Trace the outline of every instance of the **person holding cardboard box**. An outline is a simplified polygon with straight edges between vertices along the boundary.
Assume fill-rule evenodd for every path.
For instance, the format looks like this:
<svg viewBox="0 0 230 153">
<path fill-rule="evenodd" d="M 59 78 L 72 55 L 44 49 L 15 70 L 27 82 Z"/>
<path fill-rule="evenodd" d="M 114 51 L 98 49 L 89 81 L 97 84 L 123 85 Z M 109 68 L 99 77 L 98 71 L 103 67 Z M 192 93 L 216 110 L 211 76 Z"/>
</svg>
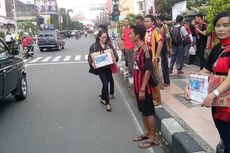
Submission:
<svg viewBox="0 0 230 153">
<path fill-rule="evenodd" d="M 88 62 L 90 66 L 90 68 L 89 72 L 93 73 L 94 74 L 99 75 L 100 78 L 102 83 L 102 93 L 100 103 L 106 105 L 106 108 L 109 113 L 111 110 L 111 106 L 109 98 L 109 93 L 108 84 L 114 81 L 113 80 L 111 65 L 112 64 L 118 61 L 118 56 L 113 46 L 110 42 L 108 33 L 104 30 L 100 30 L 96 38 L 96 42 L 91 45 L 88 57 Z M 115 94 L 111 92 L 114 92 L 114 87 L 113 87 L 110 89 L 110 94 Z"/>
<path fill-rule="evenodd" d="M 225 148 L 225 149 L 224 153 L 230 153 L 230 107 L 227 107 L 212 106 L 213 102 L 215 100 L 223 93 L 229 90 L 230 90 L 230 12 L 224 12 L 217 15 L 213 22 L 217 36 L 220 40 L 220 44 L 216 45 L 211 51 L 210 55 L 207 61 L 205 68 L 202 69 L 200 73 L 203 74 L 209 74 L 222 75 L 226 76 L 226 79 L 214 90 L 210 93 L 208 95 L 204 100 L 201 106 L 212 107 L 212 113 L 214 121 L 219 133 L 220 137 L 223 141 Z M 185 96 L 189 98 L 189 91 L 188 86 L 185 91 Z"/>
</svg>

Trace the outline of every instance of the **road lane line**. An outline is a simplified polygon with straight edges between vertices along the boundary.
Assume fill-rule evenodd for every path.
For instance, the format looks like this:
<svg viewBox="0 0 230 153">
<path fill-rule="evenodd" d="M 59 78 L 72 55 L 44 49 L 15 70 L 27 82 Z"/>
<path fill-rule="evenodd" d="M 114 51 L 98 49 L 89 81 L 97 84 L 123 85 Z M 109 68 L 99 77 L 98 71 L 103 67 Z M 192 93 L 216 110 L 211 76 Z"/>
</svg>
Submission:
<svg viewBox="0 0 230 153">
<path fill-rule="evenodd" d="M 75 64 L 86 64 L 89 62 L 85 61 L 76 61 L 74 62 L 61 62 L 49 63 L 51 62 L 47 63 L 40 63 L 28 64 L 24 65 L 27 67 L 32 66 L 40 66 L 55 65 L 60 65 Z"/>
<path fill-rule="evenodd" d="M 57 56 L 51 61 L 55 62 L 59 61 L 62 56 Z"/>
<path fill-rule="evenodd" d="M 88 55 L 85 55 L 85 60 L 88 60 Z"/>
<path fill-rule="evenodd" d="M 42 57 L 38 57 L 35 59 L 30 61 L 30 63 L 34 63 L 40 60 L 41 58 L 42 60 Z"/>
<path fill-rule="evenodd" d="M 71 56 L 66 56 L 64 59 L 64 61 L 69 61 L 71 58 Z"/>
<path fill-rule="evenodd" d="M 82 59 L 81 58 L 81 55 L 76 55 L 75 57 L 75 61 L 78 60 Z"/>
<path fill-rule="evenodd" d="M 116 79 L 114 79 L 116 84 L 116 86 L 118 89 L 118 90 L 122 96 L 122 97 L 124 100 L 124 102 L 130 113 L 133 121 L 137 129 L 140 134 L 143 134 L 144 132 L 139 122 L 138 121 L 138 120 L 130 105 L 129 104 L 129 103 L 126 97 L 122 91 L 122 90 L 119 84 Z M 151 147 L 147 149 L 150 153 L 155 153 L 153 149 Z"/>
<path fill-rule="evenodd" d="M 53 57 L 50 56 L 48 57 L 47 57 L 40 62 L 47 62 Z"/>
</svg>

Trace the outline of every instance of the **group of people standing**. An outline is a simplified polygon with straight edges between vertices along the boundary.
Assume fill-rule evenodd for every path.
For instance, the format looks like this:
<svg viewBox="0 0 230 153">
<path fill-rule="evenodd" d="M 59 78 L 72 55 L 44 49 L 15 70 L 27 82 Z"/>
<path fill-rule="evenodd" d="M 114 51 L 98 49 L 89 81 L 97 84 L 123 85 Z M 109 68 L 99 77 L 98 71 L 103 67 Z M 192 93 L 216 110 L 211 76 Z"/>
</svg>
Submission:
<svg viewBox="0 0 230 153">
<path fill-rule="evenodd" d="M 219 38 L 221 43 L 213 48 L 206 63 L 203 58 L 203 57 L 207 42 L 207 31 L 206 33 L 207 26 L 202 19 L 202 16 L 198 15 L 195 18 L 196 24 L 192 21 L 190 27 L 184 23 L 184 18 L 180 15 L 176 17 L 176 21 L 170 31 L 162 15 L 155 17 L 151 15 L 146 15 L 145 17 L 139 16 L 136 19 L 136 25 L 131 25 L 128 18 L 124 19 L 124 26 L 122 36 L 123 45 L 121 49 L 124 54 L 126 65 L 129 71 L 129 75 L 133 77 L 133 92 L 136 97 L 138 109 L 142 113 L 144 129 L 144 133 L 135 137 L 132 141 L 144 141 L 138 145 L 141 148 L 148 148 L 156 144 L 155 125 L 155 107 L 161 104 L 161 97 L 160 90 L 164 87 L 170 86 L 170 80 L 169 75 L 173 70 L 174 63 L 177 62 L 177 74 L 183 74 L 184 54 L 186 46 L 192 46 L 196 44 L 198 54 L 201 62 L 200 66 L 201 72 L 207 74 L 214 73 L 217 75 L 224 75 L 228 78 L 217 88 L 215 92 L 210 93 L 205 99 L 202 105 L 210 108 L 212 100 L 219 96 L 223 92 L 230 89 L 230 16 L 230 12 L 225 12 L 216 16 L 215 20 L 213 22 L 215 29 L 216 36 Z M 100 102 L 106 105 L 107 111 L 111 111 L 110 94 L 114 97 L 114 85 L 111 66 L 96 69 L 91 57 L 91 53 L 98 51 L 102 51 L 109 48 L 113 50 L 113 60 L 114 62 L 118 61 L 118 56 L 108 36 L 108 29 L 101 29 L 96 37 L 96 41 L 90 48 L 89 58 L 90 72 L 99 75 L 100 78 L 103 85 L 101 98 Z M 230 153 L 230 108 L 226 108 L 212 107 L 213 117 L 221 138 L 223 140 L 225 147 L 225 153 Z M 160 82 L 156 85 L 151 85 L 151 79 L 153 74 L 156 75 Z M 168 63 L 168 53 L 173 55 L 170 65 Z M 111 88 L 112 93 L 109 94 L 109 83 L 113 86 Z M 160 62 L 161 64 L 163 77 L 161 76 L 160 69 Z M 189 89 L 186 89 L 186 94 L 189 98 Z"/>
</svg>

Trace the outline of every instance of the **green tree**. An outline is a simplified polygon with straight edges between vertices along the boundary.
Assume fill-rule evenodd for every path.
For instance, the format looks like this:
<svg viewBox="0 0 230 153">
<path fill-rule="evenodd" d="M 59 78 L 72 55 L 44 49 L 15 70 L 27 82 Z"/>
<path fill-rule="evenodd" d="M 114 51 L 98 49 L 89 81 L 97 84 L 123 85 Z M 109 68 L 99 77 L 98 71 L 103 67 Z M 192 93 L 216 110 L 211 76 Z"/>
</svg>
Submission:
<svg viewBox="0 0 230 153">
<path fill-rule="evenodd" d="M 37 33 L 38 29 L 38 27 L 32 23 L 32 22 L 28 20 L 29 21 L 25 21 L 18 24 L 18 27 L 24 31 L 32 33 L 33 35 Z"/>
<path fill-rule="evenodd" d="M 165 1 L 161 0 L 155 0 L 155 6 L 157 15 L 158 14 L 162 14 L 166 16 L 167 17 L 171 18 L 172 14 L 172 6 L 176 3 L 184 1 L 185 0 L 163 0 Z M 192 9 L 195 10 L 201 6 L 202 6 L 208 3 L 210 1 L 208 0 L 187 0 L 187 9 L 190 10 Z"/>
<path fill-rule="evenodd" d="M 229 11 L 230 9 L 230 5 L 229 0 L 210 0 L 210 2 L 208 6 L 208 11 L 207 20 L 209 24 L 208 27 L 208 31 L 210 32 L 214 31 L 214 25 L 213 27 L 212 22 L 217 14 L 218 14 L 225 11 Z"/>
<path fill-rule="evenodd" d="M 73 13 L 73 10 L 72 9 L 68 9 L 66 14 L 67 20 L 67 29 L 71 29 L 74 28 L 70 26 L 72 26 L 72 21 L 70 16 L 69 13 Z"/>
</svg>

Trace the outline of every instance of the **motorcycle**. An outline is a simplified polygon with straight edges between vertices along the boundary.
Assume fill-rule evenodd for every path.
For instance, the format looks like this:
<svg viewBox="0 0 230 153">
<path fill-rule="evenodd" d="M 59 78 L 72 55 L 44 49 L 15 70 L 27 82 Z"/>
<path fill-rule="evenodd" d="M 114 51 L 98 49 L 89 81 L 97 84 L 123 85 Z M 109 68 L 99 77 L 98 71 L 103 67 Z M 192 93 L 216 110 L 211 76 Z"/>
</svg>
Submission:
<svg viewBox="0 0 230 153">
<path fill-rule="evenodd" d="M 24 56 L 27 60 L 30 56 L 32 59 L 34 54 L 31 48 L 29 47 L 23 46 L 23 47 Z"/>
</svg>

